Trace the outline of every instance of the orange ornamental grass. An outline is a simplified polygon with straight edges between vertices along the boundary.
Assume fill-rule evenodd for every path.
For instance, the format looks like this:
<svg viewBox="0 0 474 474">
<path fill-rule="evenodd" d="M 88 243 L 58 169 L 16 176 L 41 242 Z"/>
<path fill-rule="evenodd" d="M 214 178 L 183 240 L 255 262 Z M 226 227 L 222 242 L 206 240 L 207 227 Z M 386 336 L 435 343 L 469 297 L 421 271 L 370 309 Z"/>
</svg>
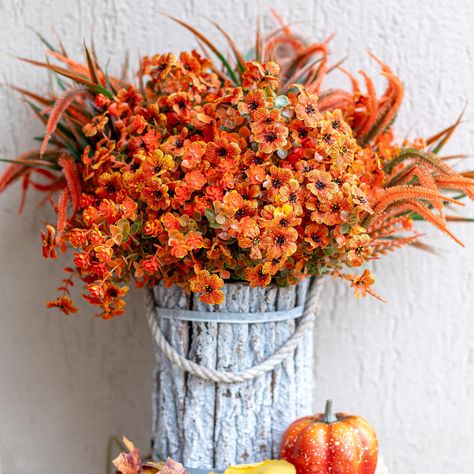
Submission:
<svg viewBox="0 0 474 474">
<path fill-rule="evenodd" d="M 139 287 L 156 285 L 159 281 L 201 294 L 201 301 L 215 305 L 222 302 L 224 281 L 247 281 L 252 286 L 289 285 L 311 275 L 331 275 L 349 281 L 357 295 L 373 294 L 374 277 L 367 269 L 353 275 L 346 268 L 358 267 L 398 247 L 416 242 L 420 234 L 413 230 L 413 220 L 422 218 L 457 240 L 446 226 L 445 204 L 460 205 L 459 200 L 444 194 L 453 190 L 474 198 L 473 175 L 456 173 L 438 154 L 461 120 L 431 138 L 396 144 L 391 126 L 402 101 L 404 87 L 388 66 L 378 61 L 388 86 L 379 97 L 370 78 L 362 72 L 363 87 L 349 72 L 352 90 L 339 90 L 324 86 L 329 72 L 342 66 L 329 63 L 328 42 L 307 44 L 282 23 L 277 30 L 265 36 L 258 31 L 256 42 L 246 59 L 224 32 L 236 58 L 229 60 L 206 37 L 177 19 L 197 36 L 204 52 L 167 53 L 142 58 L 136 85 L 109 75 L 99 67 L 95 54 L 86 49 L 86 66 L 71 59 L 61 45 L 56 49 L 48 45 L 49 62 L 26 61 L 55 73 L 61 92 L 43 96 L 14 87 L 25 96 L 46 130 L 40 148 L 14 159 L 0 179 L 0 192 L 17 180 L 22 180 L 23 197 L 29 187 L 45 193 L 57 212 L 57 225 L 47 225 L 43 234 L 43 256 L 56 259 L 58 253 L 72 248 L 75 268 L 68 268 L 59 299 L 48 303 L 68 314 L 76 311 L 68 295 L 75 275 L 84 282 L 86 300 L 100 308 L 100 316 L 106 319 L 124 313 L 124 298 L 131 280 Z"/>
</svg>

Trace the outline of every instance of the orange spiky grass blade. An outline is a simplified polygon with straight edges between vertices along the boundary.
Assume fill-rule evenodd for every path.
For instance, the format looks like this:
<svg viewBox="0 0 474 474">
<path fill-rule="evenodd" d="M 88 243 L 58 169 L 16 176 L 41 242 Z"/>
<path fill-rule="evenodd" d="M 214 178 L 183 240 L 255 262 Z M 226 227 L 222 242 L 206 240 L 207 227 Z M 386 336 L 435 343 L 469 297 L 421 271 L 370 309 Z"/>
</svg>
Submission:
<svg viewBox="0 0 474 474">
<path fill-rule="evenodd" d="M 128 49 L 125 53 L 125 57 L 122 65 L 120 79 L 125 82 L 128 81 L 128 74 L 130 63 L 130 55 Z M 142 74 L 139 70 L 138 74 Z"/>
<path fill-rule="evenodd" d="M 50 64 L 51 63 L 46 63 L 25 58 L 18 57 L 19 60 L 23 61 L 36 66 L 47 69 L 58 74 L 74 81 L 80 84 L 84 85 L 90 89 L 95 92 L 99 92 L 105 95 L 112 100 L 113 94 L 105 88 L 100 85 L 96 84 L 91 81 L 85 76 L 72 72 L 70 70 Z"/>
<path fill-rule="evenodd" d="M 325 78 L 327 74 L 327 70 L 328 58 L 324 57 L 316 71 L 316 77 L 314 81 L 310 87 L 311 91 L 319 93 L 319 91 L 323 81 Z"/>
<path fill-rule="evenodd" d="M 279 28 L 271 32 L 262 38 L 263 49 L 268 55 L 268 59 L 273 59 L 272 52 L 278 45 L 282 44 L 288 44 L 292 46 L 295 52 L 301 51 L 306 46 L 304 42 L 292 33 L 285 32 L 285 27 Z"/>
<path fill-rule="evenodd" d="M 295 72 L 292 76 L 285 80 L 282 86 L 283 91 L 287 88 L 300 81 L 305 74 L 307 73 L 319 63 L 323 60 L 320 58 L 313 62 L 306 65 L 302 68 L 295 71 Z"/>
<path fill-rule="evenodd" d="M 376 241 L 373 245 L 375 251 L 374 256 L 376 260 L 380 254 L 385 254 L 398 248 L 408 245 L 413 245 L 417 242 L 419 238 L 425 234 L 419 233 L 413 235 L 406 237 L 402 237 L 392 236 L 389 238 Z M 368 258 L 370 260 L 374 259 L 374 258 Z"/>
<path fill-rule="evenodd" d="M 216 74 L 223 83 L 228 82 L 229 82 L 229 78 L 221 71 L 217 69 L 217 68 L 211 60 L 210 68 L 212 72 Z M 205 45 L 198 39 L 196 39 L 196 40 L 204 55 L 209 58 L 210 54 L 207 49 Z"/>
<path fill-rule="evenodd" d="M 80 107 L 75 107 L 74 103 L 69 106 L 67 111 L 67 115 L 65 118 L 69 125 L 74 125 L 72 124 L 78 125 L 81 129 L 85 124 L 90 123 L 91 117 L 84 114 Z"/>
<path fill-rule="evenodd" d="M 304 47 L 304 45 L 298 38 L 291 36 L 278 36 L 271 39 L 262 39 L 262 50 L 267 61 L 273 61 L 278 63 L 281 69 L 280 75 L 283 76 L 288 75 L 288 65 L 295 53 Z M 287 46 L 287 54 L 277 54 L 278 50 L 283 46 Z M 288 48 L 291 48 L 292 52 L 288 53 Z"/>
<path fill-rule="evenodd" d="M 460 160 L 465 159 L 470 157 L 470 155 L 466 154 L 454 154 L 452 155 L 440 156 L 439 158 L 444 161 L 446 161 L 458 159 Z"/>
<path fill-rule="evenodd" d="M 262 36 L 261 31 L 260 15 L 258 14 L 257 13 L 256 22 L 256 27 L 255 48 L 255 60 L 258 61 L 263 61 L 263 45 L 264 45 Z"/>
<path fill-rule="evenodd" d="M 14 85 L 6 85 L 10 88 L 21 94 L 26 97 L 28 97 L 38 103 L 46 106 L 50 106 L 52 102 L 52 101 L 32 92 Z"/>
<path fill-rule="evenodd" d="M 100 84 L 99 76 L 100 72 L 97 66 L 97 64 L 95 60 L 91 55 L 86 45 L 84 43 L 84 46 L 86 57 L 89 73 L 89 75 L 92 81 L 96 84 Z"/>
<path fill-rule="evenodd" d="M 366 229 L 371 225 L 372 221 L 385 212 L 391 207 L 398 206 L 400 209 L 409 204 L 417 204 L 419 200 L 428 201 L 432 206 L 434 200 L 440 199 L 443 202 L 447 202 L 461 206 L 465 205 L 457 200 L 443 195 L 440 193 L 427 188 L 420 187 L 420 186 L 401 185 L 378 191 L 374 202 L 370 203 L 374 213 L 365 217 L 362 224 Z M 442 216 L 440 217 L 436 216 L 443 222 Z"/>
<path fill-rule="evenodd" d="M 461 206 L 464 206 L 464 204 L 455 199 L 451 198 L 431 189 L 418 186 L 403 185 L 399 185 L 381 191 L 377 200 L 372 204 L 375 214 L 383 212 L 388 206 L 396 202 L 416 200 L 423 200 L 430 201 L 440 199 L 444 202 L 447 202 Z"/>
<path fill-rule="evenodd" d="M 382 69 L 382 74 L 388 79 L 388 86 L 378 105 L 380 112 L 379 116 L 370 130 L 360 139 L 362 146 L 366 146 L 370 141 L 376 139 L 378 135 L 388 128 L 395 118 L 402 103 L 404 92 L 404 88 L 400 80 L 392 71 L 389 67 L 370 51 L 369 52 L 370 56 L 378 62 Z M 382 109 L 381 105 L 386 105 L 385 101 L 388 105 Z"/>
<path fill-rule="evenodd" d="M 444 233 L 451 237 L 458 244 L 463 247 L 465 246 L 447 227 L 444 219 L 441 218 L 435 214 L 426 207 L 418 202 L 410 202 L 407 207 L 418 214 L 426 221 L 434 226 Z"/>
<path fill-rule="evenodd" d="M 367 109 L 368 116 L 365 122 L 357 133 L 363 136 L 368 133 L 371 128 L 374 124 L 377 118 L 378 108 L 377 98 L 376 94 L 375 87 L 372 80 L 365 72 L 366 71 L 361 70 L 360 73 L 363 77 L 365 82 L 367 93 L 368 101 L 367 105 Z"/>
<path fill-rule="evenodd" d="M 452 130 L 455 125 L 456 124 L 453 124 L 440 131 L 426 139 L 427 146 L 432 144 L 436 141 L 441 139 L 442 138 Z"/>
<path fill-rule="evenodd" d="M 16 181 L 27 172 L 28 168 L 18 163 L 11 163 L 5 170 L 3 174 L 0 178 L 0 193 L 4 191 L 9 185 Z"/>
<path fill-rule="evenodd" d="M 446 215 L 445 218 L 447 221 L 458 222 L 474 222 L 474 218 L 469 218 L 461 216 L 450 215 Z"/>
<path fill-rule="evenodd" d="M 87 90 L 82 87 L 76 87 L 68 90 L 58 97 L 51 112 L 47 122 L 46 131 L 41 147 L 40 153 L 41 157 L 45 152 L 50 138 L 56 129 L 58 123 L 61 117 L 64 112 L 72 103 L 77 97 L 87 92 Z"/>
<path fill-rule="evenodd" d="M 5 162 L 10 164 L 15 163 L 20 164 L 27 167 L 36 168 L 43 168 L 41 167 L 52 169 L 57 169 L 57 166 L 52 162 L 45 159 L 38 160 L 32 159 L 25 160 L 20 162 L 18 160 L 8 159 L 1 159 L 0 157 L 0 162 Z M 39 156 L 39 152 L 40 151 L 36 152 L 37 156 Z"/>
<path fill-rule="evenodd" d="M 65 57 L 68 57 L 68 55 L 60 36 L 60 35 L 57 30 L 53 27 L 53 31 L 55 35 L 58 48 L 61 55 Z"/>
<path fill-rule="evenodd" d="M 212 52 L 216 55 L 223 65 L 227 71 L 232 81 L 236 84 L 238 84 L 238 81 L 234 71 L 224 56 L 214 44 L 205 36 L 195 28 L 187 23 L 177 18 L 172 16 L 165 13 L 161 13 L 165 16 L 179 24 L 189 31 L 195 36 L 200 39 L 203 43 L 207 45 Z"/>
<path fill-rule="evenodd" d="M 341 66 L 338 69 L 348 77 L 351 82 L 352 90 L 352 94 L 356 96 L 356 95 L 360 95 L 360 87 L 359 82 L 355 76 L 349 71 L 345 68 Z"/>
<path fill-rule="evenodd" d="M 321 75 L 319 69 L 315 70 L 312 75 L 309 76 L 304 84 L 307 88 L 309 92 L 319 94 L 320 87 L 321 87 L 323 82 L 328 75 L 333 71 L 341 66 L 347 60 L 344 58 L 339 61 L 331 66 L 327 67 L 325 63 L 324 72 L 323 70 Z"/>
<path fill-rule="evenodd" d="M 30 180 L 30 185 L 36 190 L 42 192 L 48 192 L 53 193 L 59 189 L 64 189 L 64 180 L 59 180 L 59 179 L 54 182 L 49 184 L 45 184 L 36 182 Z"/>
<path fill-rule="evenodd" d="M 288 24 L 284 22 L 282 18 L 274 8 L 271 8 L 270 11 L 272 15 L 280 26 L 282 31 L 284 31 L 284 33 L 288 35 L 292 35 L 293 34 Z"/>
<path fill-rule="evenodd" d="M 328 69 L 325 64 L 321 64 L 319 68 L 313 68 L 303 84 L 307 89 L 309 93 L 319 94 L 322 84 L 328 73 Z"/>
<path fill-rule="evenodd" d="M 347 56 L 344 57 L 334 64 L 332 66 L 328 67 L 327 73 L 329 74 L 331 72 L 336 69 L 340 69 L 344 63 L 345 62 L 347 61 Z"/>
<path fill-rule="evenodd" d="M 80 204 L 81 190 L 80 180 L 77 165 L 73 157 L 69 155 L 62 155 L 58 162 L 63 170 L 69 192 L 73 206 L 74 212 L 78 209 Z"/>
<path fill-rule="evenodd" d="M 40 156 L 38 150 L 31 150 L 20 155 L 14 160 L 2 160 L 10 163 L 0 177 L 0 193 L 4 191 L 7 187 L 20 178 L 30 168 L 38 166 L 45 166 L 49 163 L 46 160 L 42 161 L 32 159 Z M 55 166 L 52 162 L 50 166 Z"/>
<path fill-rule="evenodd" d="M 439 254 L 434 247 L 418 240 L 414 241 L 410 245 L 418 249 L 432 254 L 433 255 L 438 256 Z M 421 237 L 424 234 L 420 234 Z"/>
<path fill-rule="evenodd" d="M 60 193 L 58 198 L 57 209 L 58 220 L 57 221 L 57 232 L 56 241 L 59 242 L 66 227 L 67 221 L 67 208 L 69 200 L 69 193 L 68 188 L 64 188 Z"/>
<path fill-rule="evenodd" d="M 65 180 L 62 178 L 58 178 L 55 182 L 50 184 L 51 185 L 46 185 L 46 189 L 43 190 L 48 193 L 44 198 L 38 202 L 38 207 L 40 207 L 50 200 L 50 203 L 54 194 L 65 189 L 65 184 L 66 186 Z M 35 184 L 34 187 L 36 187 Z"/>
<path fill-rule="evenodd" d="M 89 72 L 87 67 L 84 65 L 68 57 L 58 53 L 55 51 L 47 51 L 47 54 L 53 57 L 67 66 L 70 70 L 72 72 L 88 77 Z"/>
<path fill-rule="evenodd" d="M 244 72 L 245 70 L 246 61 L 244 57 L 229 34 L 215 21 L 208 19 L 218 30 L 226 39 L 229 45 L 233 52 L 240 72 Z"/>
<path fill-rule="evenodd" d="M 472 200 L 474 200 L 474 181 L 470 178 L 459 175 L 459 176 L 453 175 L 455 176 L 443 176 L 435 177 L 434 179 L 438 187 L 446 189 L 452 189 L 462 191 Z"/>
<path fill-rule="evenodd" d="M 411 159 L 422 163 L 428 167 L 444 174 L 451 175 L 455 174 L 454 170 L 451 168 L 435 155 L 433 153 L 413 148 L 404 148 L 399 153 L 399 154 L 384 164 L 384 169 L 388 174 L 392 171 L 394 167 L 406 160 Z"/>
<path fill-rule="evenodd" d="M 81 75 L 75 74 L 66 69 L 56 66 L 52 65 L 52 64 L 34 60 L 28 58 L 18 57 L 19 60 L 26 62 L 35 66 L 45 68 L 64 76 L 75 81 L 83 84 L 89 87 L 93 86 L 94 84 Z"/>
<path fill-rule="evenodd" d="M 348 92 L 343 90 L 333 89 L 325 92 L 320 96 L 318 103 L 318 109 L 322 112 L 328 110 L 333 110 L 338 108 L 343 109 L 348 105 L 352 104 L 353 100 L 353 96 Z"/>
<path fill-rule="evenodd" d="M 308 46 L 302 51 L 296 55 L 292 62 L 288 66 L 287 68 L 290 74 L 298 68 L 300 64 L 306 63 L 311 57 L 317 53 L 321 53 L 323 58 L 327 57 L 328 53 L 327 47 L 325 43 L 315 43 Z"/>
<path fill-rule="evenodd" d="M 465 112 L 467 105 L 467 103 L 464 108 L 454 123 L 450 126 L 438 133 L 431 137 L 427 139 L 427 145 L 432 145 L 435 141 L 440 140 L 434 147 L 431 151 L 436 154 L 439 152 L 451 137 L 457 128 L 460 124 Z"/>
<path fill-rule="evenodd" d="M 51 181 L 59 179 L 58 178 L 58 176 L 49 170 L 47 169 L 39 168 L 35 168 L 34 171 L 35 173 L 48 179 Z"/>
<path fill-rule="evenodd" d="M 22 191 L 18 212 L 22 213 L 26 199 L 27 192 L 30 184 L 30 182 L 31 168 L 28 172 L 23 175 L 22 184 Z"/>
<path fill-rule="evenodd" d="M 64 188 L 66 183 L 63 177 L 59 177 L 55 175 L 51 175 L 53 176 L 47 177 L 50 181 L 47 183 L 41 183 L 31 180 L 30 181 L 31 186 L 37 190 L 43 192 L 49 192 Z M 35 173 L 42 175 L 43 174 L 37 172 L 40 170 L 34 170 Z"/>
<path fill-rule="evenodd" d="M 388 176 L 383 184 L 384 189 L 385 188 L 392 187 L 392 186 L 397 185 L 406 180 L 407 177 L 417 165 L 416 163 L 411 163 L 406 166 L 396 173 L 390 176 Z"/>
<path fill-rule="evenodd" d="M 411 173 L 412 176 L 417 179 L 420 186 L 434 191 L 438 191 L 438 187 L 436 182 L 433 176 L 427 169 L 423 167 L 415 166 Z M 443 200 L 434 198 L 432 201 L 434 208 L 439 212 L 440 216 L 444 217 L 444 209 Z"/>
</svg>

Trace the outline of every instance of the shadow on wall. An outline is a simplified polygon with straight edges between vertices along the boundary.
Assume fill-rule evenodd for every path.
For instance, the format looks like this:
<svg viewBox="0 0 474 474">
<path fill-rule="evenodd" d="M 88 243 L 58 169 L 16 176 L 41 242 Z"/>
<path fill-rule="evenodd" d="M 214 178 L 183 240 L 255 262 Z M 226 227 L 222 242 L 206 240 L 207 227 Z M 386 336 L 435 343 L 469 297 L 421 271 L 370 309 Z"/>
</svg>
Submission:
<svg viewBox="0 0 474 474">
<path fill-rule="evenodd" d="M 49 209 L 25 209 L 25 215 L 33 215 L 35 219 L 26 219 L 16 213 L 19 190 L 15 188 L 2 197 L 1 223 L 0 268 L 10 270 L 0 272 L 0 361 L 0 416 L 0 472 L 20 474 L 53 472 L 49 463 L 57 457 L 57 450 L 63 451 L 62 460 L 71 459 L 66 471 L 71 474 L 87 472 L 104 472 L 108 437 L 112 435 L 120 438 L 125 434 L 135 440 L 145 454 L 149 449 L 151 428 L 151 407 L 152 361 L 151 338 L 144 313 L 143 294 L 139 291 L 132 291 L 128 301 L 128 313 L 109 322 L 92 317 L 93 309 L 89 304 L 80 301 L 80 281 L 74 291 L 75 301 L 79 303 L 79 313 L 68 317 L 46 307 L 46 299 L 55 297 L 66 261 L 63 255 L 59 260 L 45 260 L 42 256 L 39 230 L 43 223 L 54 217 Z M 35 465 L 34 470 L 28 469 L 32 461 Z"/>
</svg>

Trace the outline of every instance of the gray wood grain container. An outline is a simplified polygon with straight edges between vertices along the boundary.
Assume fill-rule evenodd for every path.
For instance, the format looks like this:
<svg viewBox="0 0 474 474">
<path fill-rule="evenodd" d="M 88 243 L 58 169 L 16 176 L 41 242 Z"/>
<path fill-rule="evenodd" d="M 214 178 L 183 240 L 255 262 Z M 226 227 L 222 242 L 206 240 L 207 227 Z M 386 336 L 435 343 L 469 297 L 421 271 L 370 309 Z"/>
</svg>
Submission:
<svg viewBox="0 0 474 474">
<path fill-rule="evenodd" d="M 231 384 L 217 384 L 191 375 L 172 363 L 155 348 L 156 359 L 152 400 L 153 406 L 153 455 L 156 460 L 170 456 L 188 467 L 224 469 L 227 465 L 256 462 L 278 456 L 281 437 L 287 426 L 297 418 L 311 413 L 314 392 L 313 381 L 313 333 L 309 330 L 293 355 L 274 370 L 249 381 Z M 276 322 L 243 323 L 194 322 L 163 318 L 155 311 L 158 324 L 162 332 L 178 353 L 206 367 L 235 372 L 249 368 L 268 358 L 292 336 L 300 319 Z M 220 307 L 201 303 L 196 295 L 187 295 L 178 287 L 166 288 L 160 284 L 153 290 L 156 307 L 220 313 L 227 312 L 249 313 L 288 310 L 305 303 L 310 281 L 306 280 L 298 285 L 284 288 L 275 287 L 253 288 L 241 283 L 232 283 L 224 285 L 225 301 Z"/>
</svg>

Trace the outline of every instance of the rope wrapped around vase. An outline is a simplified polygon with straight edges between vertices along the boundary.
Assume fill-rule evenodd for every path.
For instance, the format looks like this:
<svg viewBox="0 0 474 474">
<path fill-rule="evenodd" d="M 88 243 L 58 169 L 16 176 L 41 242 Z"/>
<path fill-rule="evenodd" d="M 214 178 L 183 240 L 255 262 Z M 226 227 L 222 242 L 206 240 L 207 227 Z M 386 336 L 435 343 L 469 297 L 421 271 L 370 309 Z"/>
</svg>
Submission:
<svg viewBox="0 0 474 474">
<path fill-rule="evenodd" d="M 253 379 L 265 373 L 273 370 L 294 353 L 300 342 L 308 331 L 312 330 L 319 307 L 320 296 L 323 286 L 319 280 L 313 278 L 305 305 L 289 311 L 281 311 L 258 313 L 251 313 L 252 319 L 242 318 L 243 313 L 204 313 L 193 311 L 176 310 L 156 307 L 152 288 L 146 292 L 146 315 L 156 344 L 161 353 L 183 370 L 195 376 L 208 381 L 227 384 L 238 383 Z M 272 355 L 257 365 L 238 372 L 223 371 L 205 367 L 181 355 L 172 347 L 163 334 L 155 318 L 156 311 L 162 317 L 204 322 L 223 323 L 251 323 L 279 321 L 302 317 L 295 331 L 285 344 Z"/>
</svg>

